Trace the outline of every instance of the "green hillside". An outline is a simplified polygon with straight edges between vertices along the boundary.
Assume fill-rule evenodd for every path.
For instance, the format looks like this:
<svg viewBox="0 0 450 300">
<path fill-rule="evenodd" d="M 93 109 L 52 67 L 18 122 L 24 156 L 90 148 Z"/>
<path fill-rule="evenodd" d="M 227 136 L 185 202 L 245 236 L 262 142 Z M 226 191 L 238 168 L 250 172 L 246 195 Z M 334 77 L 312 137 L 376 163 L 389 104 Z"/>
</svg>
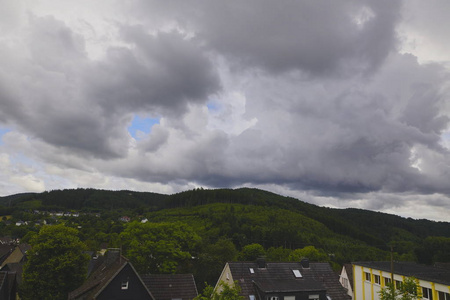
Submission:
<svg viewBox="0 0 450 300">
<path fill-rule="evenodd" d="M 335 265 L 358 260 L 384 260 L 389 259 L 392 246 L 397 260 L 414 260 L 426 263 L 432 263 L 436 261 L 450 261 L 449 252 L 442 249 L 450 249 L 450 223 L 411 219 L 388 214 L 358 209 L 335 209 L 320 207 L 295 199 L 256 189 L 241 188 L 236 190 L 226 189 L 207 190 L 197 189 L 171 195 L 126 191 L 111 191 L 88 189 L 53 191 L 36 194 L 24 194 L 1 198 L 0 203 L 4 203 L 3 212 L 11 213 L 18 218 L 33 218 L 32 210 L 68 210 L 101 213 L 101 218 L 84 217 L 67 219 L 68 224 L 80 227 L 83 240 L 92 248 L 98 247 L 99 243 L 106 242 L 114 246 L 120 246 L 119 236 L 126 226 L 116 220 L 122 215 L 127 215 L 133 218 L 146 218 L 153 223 L 166 222 L 170 223 L 181 222 L 193 230 L 200 236 L 202 243 L 196 251 L 200 257 L 213 246 L 228 241 L 238 252 L 253 244 L 261 245 L 269 259 L 284 260 L 291 258 L 294 250 L 312 246 L 319 250 Z M 20 236 L 27 233 L 23 228 L 13 230 L 3 227 L 4 233 L 12 233 Z M 29 230 L 38 230 L 29 226 Z"/>
</svg>

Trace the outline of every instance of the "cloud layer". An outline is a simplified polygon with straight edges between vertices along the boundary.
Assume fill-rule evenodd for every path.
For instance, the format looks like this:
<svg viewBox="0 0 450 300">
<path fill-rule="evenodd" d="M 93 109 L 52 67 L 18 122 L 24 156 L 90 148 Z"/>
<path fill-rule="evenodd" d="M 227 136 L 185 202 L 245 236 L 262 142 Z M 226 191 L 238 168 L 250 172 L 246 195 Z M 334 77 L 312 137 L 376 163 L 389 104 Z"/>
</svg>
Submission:
<svg viewBox="0 0 450 300">
<path fill-rule="evenodd" d="M 171 193 L 193 187 L 235 187 L 244 185 L 264 188 L 322 205 L 376 209 L 409 216 L 445 220 L 450 210 L 449 187 L 447 183 L 450 161 L 448 145 L 449 91 L 448 57 L 438 55 L 440 30 L 432 26 L 430 16 L 440 12 L 427 10 L 422 17 L 419 1 L 342 1 L 333 7 L 326 1 L 286 1 L 283 5 L 270 1 L 237 1 L 215 2 L 200 0 L 176 1 L 99 1 L 97 9 L 88 1 L 78 3 L 69 11 L 65 1 L 43 1 L 39 3 L 24 0 L 3 6 L 8 15 L 0 21 L 0 40 L 5 47 L 0 48 L 0 129 L 3 134 L 0 146 L 1 193 L 5 195 L 22 191 L 77 187 L 122 188 Z M 160 120 L 136 139 L 127 131 L 136 115 Z M 429 33 L 426 45 L 415 39 L 420 31 Z M 411 209 L 415 204 L 421 211 Z"/>
</svg>

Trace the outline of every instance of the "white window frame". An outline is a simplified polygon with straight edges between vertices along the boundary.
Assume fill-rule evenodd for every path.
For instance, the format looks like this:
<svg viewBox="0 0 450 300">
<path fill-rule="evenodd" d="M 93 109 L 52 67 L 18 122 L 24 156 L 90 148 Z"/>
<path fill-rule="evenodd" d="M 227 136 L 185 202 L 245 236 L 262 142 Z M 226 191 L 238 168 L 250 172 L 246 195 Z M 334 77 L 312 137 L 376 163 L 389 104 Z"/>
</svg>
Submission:
<svg viewBox="0 0 450 300">
<path fill-rule="evenodd" d="M 310 294 L 309 296 L 308 294 L 308 299 L 311 300 L 318 300 L 320 299 L 320 295 L 318 294 Z"/>
<path fill-rule="evenodd" d="M 424 299 L 433 300 L 432 289 L 426 287 L 422 287 L 422 299 Z M 426 294 L 426 296 L 424 295 Z M 425 292 L 426 290 L 426 293 Z"/>
<path fill-rule="evenodd" d="M 364 272 L 365 276 L 365 281 L 367 282 L 371 282 L 371 273 L 367 272 Z"/>
<path fill-rule="evenodd" d="M 126 281 L 122 281 L 121 285 L 121 289 L 123 290 L 127 290 L 129 285 L 129 281 L 128 280 Z"/>
<path fill-rule="evenodd" d="M 374 284 L 381 285 L 381 279 L 380 275 L 378 275 L 374 274 L 373 276 L 374 280 Z"/>
<path fill-rule="evenodd" d="M 438 300 L 450 300 L 450 293 L 447 293 L 442 291 L 438 291 Z"/>
<path fill-rule="evenodd" d="M 292 270 L 294 274 L 295 277 L 298 278 L 302 278 L 302 275 L 300 271 L 301 270 L 295 269 L 293 270 Z"/>
</svg>

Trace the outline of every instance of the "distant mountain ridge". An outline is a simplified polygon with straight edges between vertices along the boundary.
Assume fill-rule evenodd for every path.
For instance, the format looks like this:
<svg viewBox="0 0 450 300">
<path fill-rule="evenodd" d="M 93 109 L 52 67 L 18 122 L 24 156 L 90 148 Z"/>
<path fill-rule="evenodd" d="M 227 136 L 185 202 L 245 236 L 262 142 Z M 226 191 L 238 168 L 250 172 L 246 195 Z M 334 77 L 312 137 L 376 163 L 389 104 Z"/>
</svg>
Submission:
<svg viewBox="0 0 450 300">
<path fill-rule="evenodd" d="M 211 235 L 228 236 L 238 245 L 253 241 L 267 241 L 268 246 L 279 246 L 278 239 L 285 235 L 284 241 L 292 245 L 309 244 L 319 245 L 326 244 L 345 249 L 345 244 L 363 245 L 384 251 L 374 253 L 381 258 L 391 246 L 406 259 L 418 257 L 419 261 L 429 262 L 433 259 L 429 247 L 436 249 L 445 249 L 450 246 L 450 223 L 432 221 L 423 219 L 419 220 L 383 213 L 360 209 L 338 209 L 322 207 L 289 197 L 282 196 L 263 190 L 247 188 L 213 190 L 196 189 L 169 195 L 147 192 L 115 191 L 88 189 L 59 190 L 40 193 L 18 194 L 0 198 L 0 203 L 4 211 L 41 209 L 42 210 L 78 210 L 102 212 L 128 211 L 130 215 L 146 215 L 154 221 L 162 221 L 173 222 L 181 219 L 199 230 L 204 230 L 205 226 L 211 231 Z M 447 259 L 447 253 L 432 254 Z"/>
</svg>

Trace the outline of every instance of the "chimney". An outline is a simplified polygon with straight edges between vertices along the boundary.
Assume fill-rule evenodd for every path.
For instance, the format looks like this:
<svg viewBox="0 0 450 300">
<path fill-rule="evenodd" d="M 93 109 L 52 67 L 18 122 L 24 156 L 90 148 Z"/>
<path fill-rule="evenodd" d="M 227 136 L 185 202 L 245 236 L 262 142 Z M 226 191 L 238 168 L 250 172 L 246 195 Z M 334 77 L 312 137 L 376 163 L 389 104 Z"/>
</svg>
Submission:
<svg viewBox="0 0 450 300">
<path fill-rule="evenodd" d="M 121 252 L 120 254 L 120 248 L 109 248 L 106 253 L 106 265 L 109 266 L 113 264 L 114 263 L 119 260 Z"/>
<path fill-rule="evenodd" d="M 303 258 L 305 259 L 302 259 L 300 263 L 301 263 L 302 267 L 302 268 L 307 269 L 309 269 L 309 259 L 307 258 Z"/>
<path fill-rule="evenodd" d="M 258 268 L 262 269 L 266 268 L 266 263 L 264 258 L 258 258 L 256 262 L 257 262 Z"/>
</svg>

